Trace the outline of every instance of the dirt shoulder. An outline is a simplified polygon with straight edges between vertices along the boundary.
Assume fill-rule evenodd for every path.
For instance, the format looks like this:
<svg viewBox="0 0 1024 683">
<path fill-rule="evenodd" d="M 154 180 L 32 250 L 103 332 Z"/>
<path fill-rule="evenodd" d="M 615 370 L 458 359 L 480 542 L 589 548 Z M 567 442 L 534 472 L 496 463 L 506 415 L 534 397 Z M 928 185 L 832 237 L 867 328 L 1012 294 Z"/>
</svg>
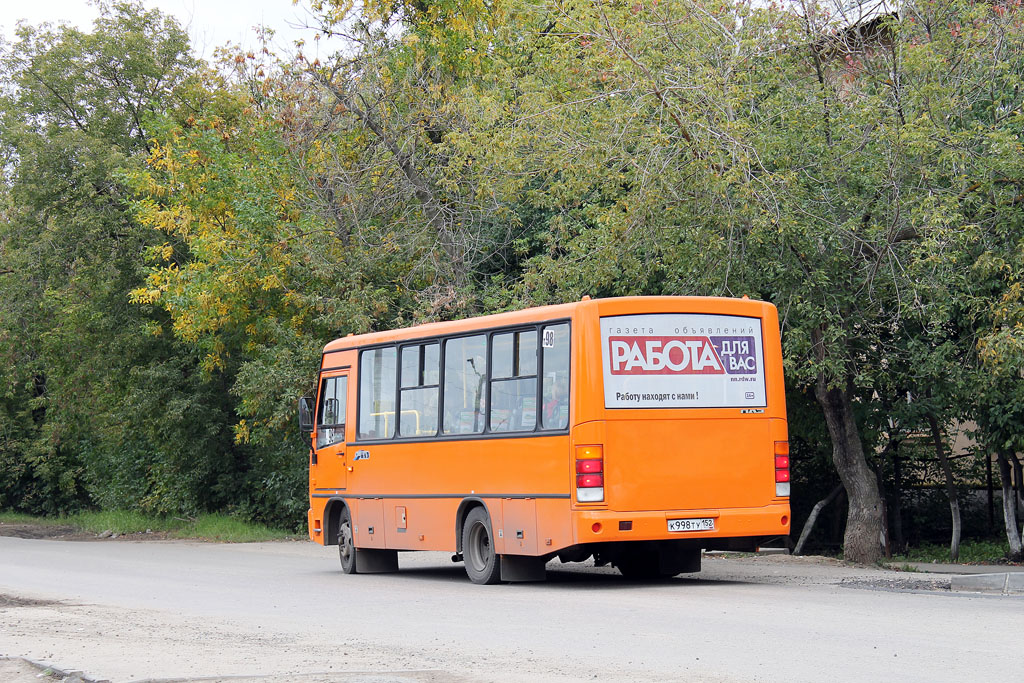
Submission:
<svg viewBox="0 0 1024 683">
<path fill-rule="evenodd" d="M 64 681 L 71 682 L 65 672 L 60 672 L 51 668 L 40 667 L 20 658 L 14 658 L 0 657 L 0 679 L 8 683 L 34 683 Z"/>
<path fill-rule="evenodd" d="M 169 533 L 148 531 L 125 534 L 118 534 L 107 531 L 98 534 L 86 531 L 71 525 L 0 522 L 0 536 L 4 536 L 28 539 L 40 539 L 74 541 L 103 541 L 126 540 L 164 540 L 172 537 Z"/>
</svg>

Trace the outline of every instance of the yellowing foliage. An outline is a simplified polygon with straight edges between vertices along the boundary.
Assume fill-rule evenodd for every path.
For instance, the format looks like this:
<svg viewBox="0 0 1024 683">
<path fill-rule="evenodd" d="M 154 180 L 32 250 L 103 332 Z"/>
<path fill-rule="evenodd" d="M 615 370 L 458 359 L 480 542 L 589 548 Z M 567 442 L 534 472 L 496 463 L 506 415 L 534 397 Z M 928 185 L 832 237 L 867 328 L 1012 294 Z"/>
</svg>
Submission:
<svg viewBox="0 0 1024 683">
<path fill-rule="evenodd" d="M 171 126 L 152 144 L 146 168 L 130 177 L 137 194 L 134 209 L 139 223 L 168 235 L 173 241 L 147 251 L 151 266 L 145 285 L 130 292 L 132 302 L 163 307 L 171 315 L 175 336 L 204 348 L 203 369 L 208 372 L 224 369 L 235 346 L 224 341 L 241 333 L 252 343 L 268 343 L 266 320 L 293 319 L 298 327 L 306 317 L 301 311 L 303 301 L 284 292 L 294 260 L 288 249 L 288 235 L 300 233 L 301 212 L 296 205 L 297 194 L 293 173 L 271 127 L 250 109 L 248 115 L 230 122 L 218 115 L 193 119 L 187 128 Z"/>
</svg>

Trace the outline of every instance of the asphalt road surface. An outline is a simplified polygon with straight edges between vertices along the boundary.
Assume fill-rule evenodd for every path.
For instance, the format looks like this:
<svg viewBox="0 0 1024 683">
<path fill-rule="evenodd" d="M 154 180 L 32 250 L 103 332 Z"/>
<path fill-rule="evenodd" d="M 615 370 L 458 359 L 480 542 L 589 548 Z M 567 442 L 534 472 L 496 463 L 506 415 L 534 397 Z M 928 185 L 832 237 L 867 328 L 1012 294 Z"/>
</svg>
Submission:
<svg viewBox="0 0 1024 683">
<path fill-rule="evenodd" d="M 756 681 L 1021 681 L 1024 624 L 1024 597 L 975 595 L 948 592 L 948 577 L 848 567 L 829 560 L 784 557 L 706 558 L 702 573 L 659 583 L 628 582 L 611 569 L 550 563 L 547 583 L 477 586 L 443 553 L 402 554 L 398 575 L 342 575 L 335 550 L 299 542 L 226 545 L 170 541 L 76 542 L 0 537 L 0 655 L 24 657 L 111 681 L 215 679 L 244 675 L 252 680 L 294 683 L 340 681 Z"/>
</svg>

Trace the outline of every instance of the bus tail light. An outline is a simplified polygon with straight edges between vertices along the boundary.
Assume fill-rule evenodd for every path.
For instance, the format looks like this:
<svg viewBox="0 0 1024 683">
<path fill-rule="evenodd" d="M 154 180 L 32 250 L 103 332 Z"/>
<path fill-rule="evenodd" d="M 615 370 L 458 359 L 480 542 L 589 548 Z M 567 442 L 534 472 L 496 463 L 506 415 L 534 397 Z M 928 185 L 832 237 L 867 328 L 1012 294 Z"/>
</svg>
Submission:
<svg viewBox="0 0 1024 683">
<path fill-rule="evenodd" d="M 775 441 L 774 446 L 776 497 L 790 497 L 790 469 L 789 446 L 788 441 Z"/>
<path fill-rule="evenodd" d="M 599 474 L 577 474 L 577 488 L 590 488 L 603 487 L 603 474 L 597 473 Z"/>
<path fill-rule="evenodd" d="M 601 446 L 578 446 L 575 451 L 576 489 L 576 498 L 578 502 L 600 502 L 604 500 L 603 455 L 603 450 Z"/>
</svg>

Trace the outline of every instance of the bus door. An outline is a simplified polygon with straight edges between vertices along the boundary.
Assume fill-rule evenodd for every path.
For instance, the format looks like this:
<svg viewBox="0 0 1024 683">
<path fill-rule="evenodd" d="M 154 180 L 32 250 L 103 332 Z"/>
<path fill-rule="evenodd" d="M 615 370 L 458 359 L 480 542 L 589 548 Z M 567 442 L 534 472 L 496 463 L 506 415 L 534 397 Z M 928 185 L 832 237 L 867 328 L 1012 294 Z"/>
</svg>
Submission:
<svg viewBox="0 0 1024 683">
<path fill-rule="evenodd" d="M 348 371 L 322 373 L 316 415 L 315 444 L 315 463 L 311 468 L 312 488 L 322 491 L 344 490 L 346 486 L 347 463 L 346 456 L 346 425 L 348 386 Z"/>
</svg>

